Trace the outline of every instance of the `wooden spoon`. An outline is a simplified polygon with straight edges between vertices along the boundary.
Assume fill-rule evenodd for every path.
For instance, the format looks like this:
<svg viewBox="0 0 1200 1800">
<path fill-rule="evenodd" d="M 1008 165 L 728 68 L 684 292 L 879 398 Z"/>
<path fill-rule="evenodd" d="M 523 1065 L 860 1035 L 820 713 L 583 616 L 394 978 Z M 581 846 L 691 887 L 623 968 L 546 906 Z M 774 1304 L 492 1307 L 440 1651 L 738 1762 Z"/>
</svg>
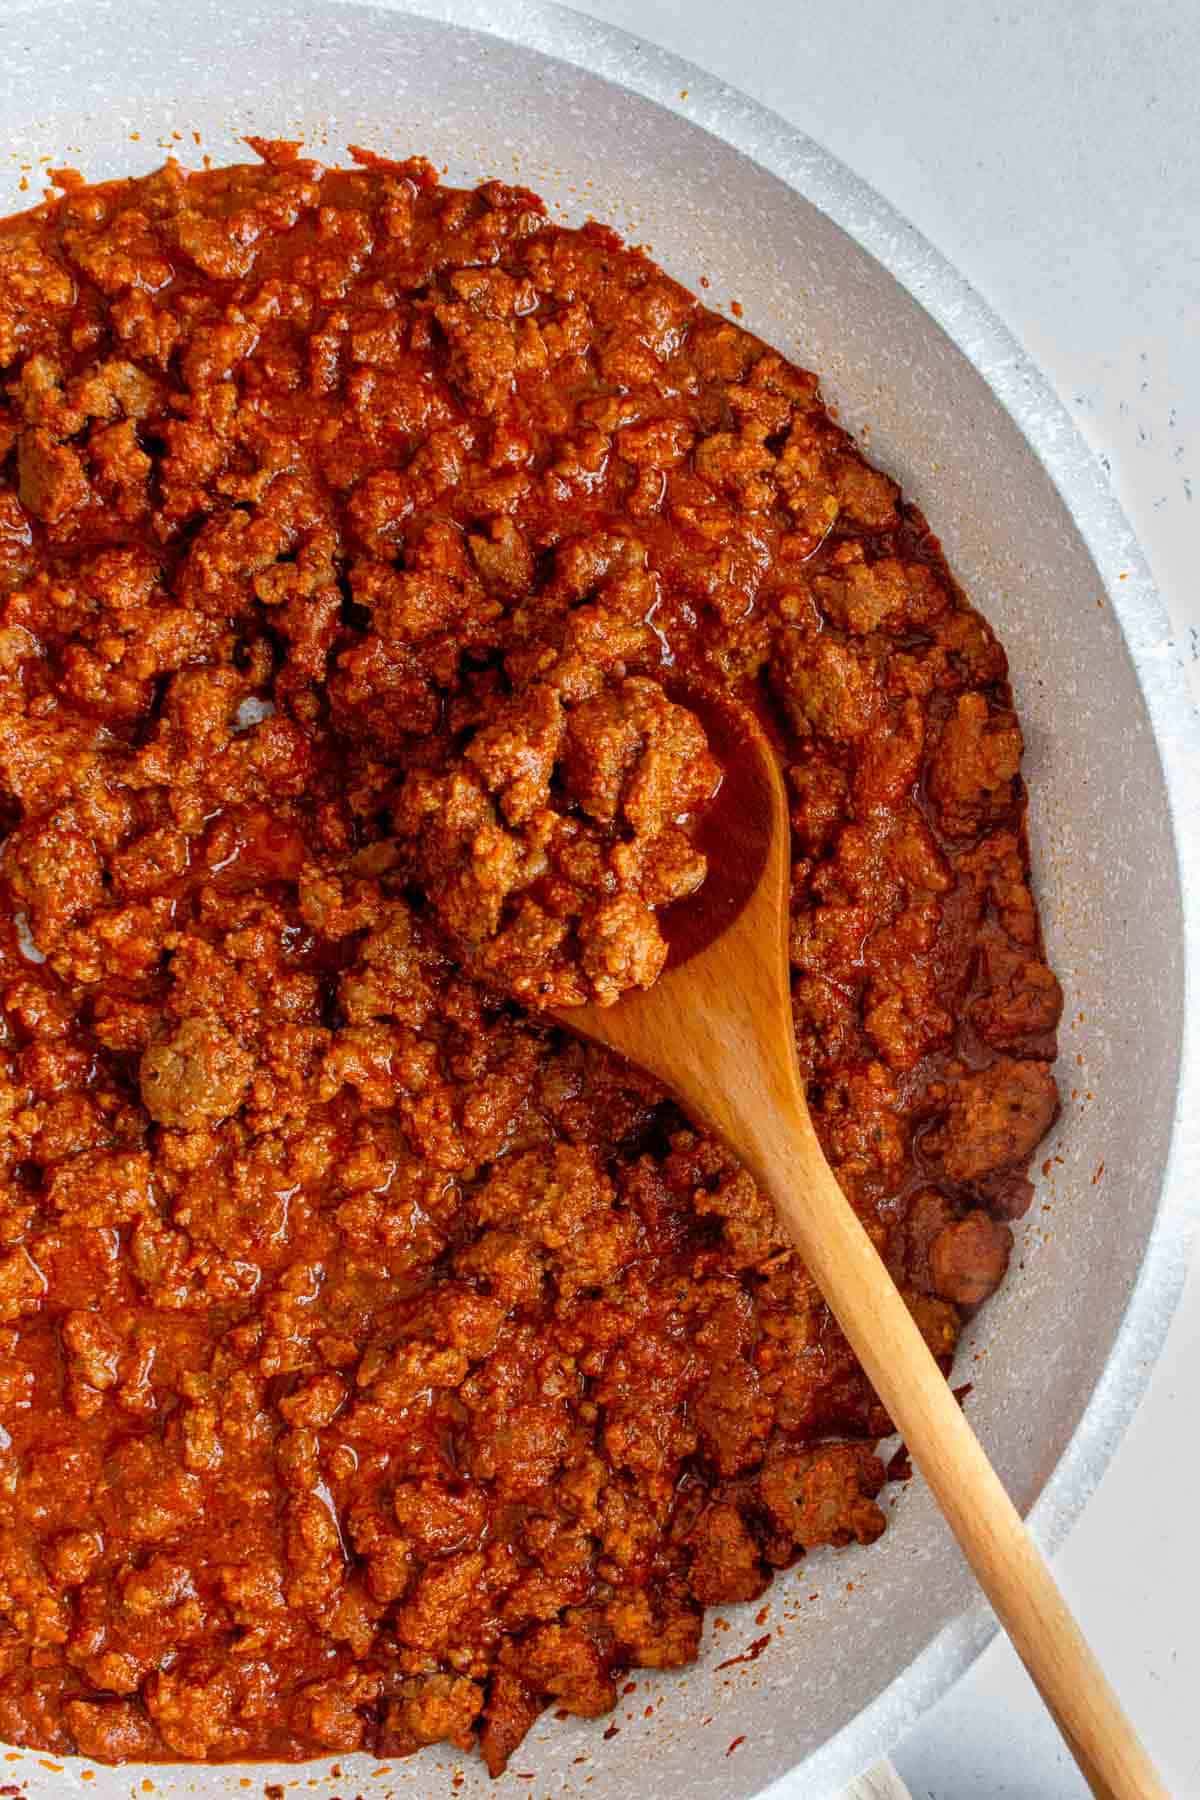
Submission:
<svg viewBox="0 0 1200 1800">
<path fill-rule="evenodd" d="M 616 1005 L 564 1009 L 554 1016 L 571 1030 L 613 1050 L 665 1082 L 691 1116 L 721 1137 L 767 1194 L 922 1474 L 1094 1794 L 1124 1800 L 1152 1800 L 1167 1793 L 878 1254 L 840 1188 L 815 1136 L 795 1055 L 787 947 L 790 834 L 787 800 L 778 763 L 756 721 L 736 707 L 688 694 L 726 771 L 721 794 L 702 828 L 711 871 L 699 893 L 661 915 L 672 948 L 664 973 L 650 990 L 627 993 Z"/>
</svg>

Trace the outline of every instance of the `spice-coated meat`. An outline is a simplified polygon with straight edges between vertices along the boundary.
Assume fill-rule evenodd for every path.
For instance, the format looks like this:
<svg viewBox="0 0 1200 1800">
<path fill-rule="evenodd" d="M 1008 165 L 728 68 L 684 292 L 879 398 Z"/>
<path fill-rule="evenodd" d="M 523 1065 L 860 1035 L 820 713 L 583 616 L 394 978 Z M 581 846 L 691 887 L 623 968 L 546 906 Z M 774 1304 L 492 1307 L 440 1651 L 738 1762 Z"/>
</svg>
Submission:
<svg viewBox="0 0 1200 1800">
<path fill-rule="evenodd" d="M 700 681 L 760 710 L 787 771 L 794 837 L 790 947 L 797 1046 L 823 1148 L 946 1370 L 964 1315 L 1001 1281 L 1030 1156 L 1058 1107 L 1050 1065 L 1062 995 L 1044 957 L 1028 872 L 1018 730 L 1002 647 L 956 586 L 926 522 L 824 408 L 816 379 L 695 298 L 603 226 L 566 230 L 523 188 L 444 191 L 421 159 L 326 170 L 285 145 L 261 145 L 260 165 L 79 186 L 0 231 L 0 1739 L 114 1761 L 401 1756 L 443 1741 L 501 1771 L 541 1712 L 606 1713 L 630 1668 L 678 1669 L 699 1654 L 705 1605 L 756 1599 L 774 1572 L 815 1547 L 877 1538 L 886 1413 L 749 1175 L 645 1076 L 548 1025 L 539 1007 L 616 998 L 663 967 L 662 910 L 706 879 L 704 810 L 720 775 L 689 697 Z"/>
</svg>

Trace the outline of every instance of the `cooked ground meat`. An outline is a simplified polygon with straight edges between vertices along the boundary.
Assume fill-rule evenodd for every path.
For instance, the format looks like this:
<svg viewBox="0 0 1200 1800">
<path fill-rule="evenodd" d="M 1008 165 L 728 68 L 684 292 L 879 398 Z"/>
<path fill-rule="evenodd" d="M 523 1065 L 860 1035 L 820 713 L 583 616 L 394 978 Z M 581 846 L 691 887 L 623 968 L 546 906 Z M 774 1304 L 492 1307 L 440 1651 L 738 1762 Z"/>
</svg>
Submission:
<svg viewBox="0 0 1200 1800">
<path fill-rule="evenodd" d="M 472 973 L 501 984 L 520 1001 L 545 1007 L 615 1001 L 626 989 L 651 986 L 665 963 L 668 949 L 654 911 L 698 890 L 706 875 L 706 856 L 693 846 L 682 826 L 700 816 L 719 785 L 720 773 L 695 712 L 667 698 L 659 682 L 631 675 L 577 701 L 568 711 L 554 675 L 495 702 L 462 744 L 446 745 L 441 767 L 413 767 L 403 779 L 393 816 L 401 867 L 429 899 L 458 957 Z"/>
<path fill-rule="evenodd" d="M 1008 1226 L 991 1218 L 985 1211 L 973 1210 L 962 1219 L 949 1222 L 936 1236 L 929 1248 L 929 1264 L 933 1288 L 936 1293 L 963 1306 L 975 1306 L 988 1297 L 1000 1284 L 1006 1272 L 1012 1245 L 1012 1233 Z"/>
<path fill-rule="evenodd" d="M 239 1110 L 255 1067 L 254 1058 L 215 1017 L 187 1017 L 167 1040 L 153 1043 L 143 1054 L 140 1065 L 140 1090 L 142 1101 L 151 1118 L 162 1125 L 192 1130 L 218 1122 Z"/>
<path fill-rule="evenodd" d="M 1054 1036 L 1062 995 L 1044 957 L 1028 878 L 1019 736 L 1001 647 L 955 585 L 925 520 L 828 415 L 814 378 L 696 300 L 606 228 L 560 229 L 522 188 L 443 191 L 423 160 L 330 170 L 266 144 L 261 165 L 80 188 L 0 228 L 0 1070 L 5 1168 L 0 1286 L 0 1735 L 58 1755 L 212 1760 L 477 1747 L 497 1774 L 546 1706 L 591 1718 L 610 1709 L 628 1667 L 679 1668 L 698 1654 L 704 1606 L 757 1598 L 774 1571 L 816 1547 L 877 1538 L 886 1416 L 752 1180 L 649 1079 L 548 1024 L 542 1010 L 652 982 L 666 953 L 657 914 L 705 880 L 702 813 L 718 775 L 687 685 L 709 683 L 758 709 L 788 771 L 795 853 L 791 929 L 796 1040 L 822 1145 L 946 1369 L 964 1316 L 1002 1279 L 1032 1151 L 1055 1117 Z"/>
</svg>

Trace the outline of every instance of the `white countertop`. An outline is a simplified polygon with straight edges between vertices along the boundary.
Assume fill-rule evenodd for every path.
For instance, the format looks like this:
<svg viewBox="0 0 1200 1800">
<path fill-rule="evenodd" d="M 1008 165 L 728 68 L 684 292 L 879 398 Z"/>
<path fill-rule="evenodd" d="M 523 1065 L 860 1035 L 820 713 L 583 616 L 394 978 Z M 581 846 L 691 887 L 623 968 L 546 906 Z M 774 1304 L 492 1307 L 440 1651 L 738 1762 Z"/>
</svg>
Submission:
<svg viewBox="0 0 1200 1800">
<path fill-rule="evenodd" d="M 1200 529 L 1200 7 L 1187 0 L 854 0 L 590 0 L 582 9 L 686 56 L 785 115 L 876 187 L 966 275 L 1037 358 L 1106 468 L 1152 566 L 1200 700 L 1200 589 L 1194 544 Z M 1200 1798 L 1200 1641 L 1195 1617 L 1200 1571 L 1193 1516 L 1200 1479 L 1200 1440 L 1194 1428 L 1200 1354 L 1200 1284 L 1195 1268 L 1143 1404 L 1102 1483 L 1054 1564 L 1070 1601 L 1178 1800 Z M 1007 1643 L 998 1642 L 892 1754 L 916 1800 L 1076 1800 L 1087 1793 Z M 774 1787 L 771 1800 L 815 1800 L 797 1780 Z"/>
</svg>

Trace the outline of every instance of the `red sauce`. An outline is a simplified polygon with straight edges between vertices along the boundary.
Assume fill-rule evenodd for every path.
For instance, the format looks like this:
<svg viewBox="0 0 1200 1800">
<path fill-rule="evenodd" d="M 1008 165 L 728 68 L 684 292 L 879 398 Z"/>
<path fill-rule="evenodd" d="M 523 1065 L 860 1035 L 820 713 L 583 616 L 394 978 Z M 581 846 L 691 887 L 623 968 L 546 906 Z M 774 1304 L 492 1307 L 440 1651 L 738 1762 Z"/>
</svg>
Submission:
<svg viewBox="0 0 1200 1800">
<path fill-rule="evenodd" d="M 524 189 L 442 190 L 422 160 L 330 172 L 277 145 L 262 165 L 84 187 L 0 227 L 0 1084 L 6 1165 L 0 1215 L 0 1738 L 59 1755 L 216 1761 L 477 1746 L 498 1773 L 543 1708 L 604 1716 L 633 1668 L 673 1669 L 696 1657 L 706 1606 L 759 1600 L 775 1572 L 816 1546 L 877 1538 L 888 1419 L 748 1175 L 645 1077 L 543 1023 L 528 1002 L 615 995 L 661 968 L 672 904 L 707 874 L 705 834 L 745 823 L 738 762 L 685 699 L 698 681 L 753 704 L 772 732 L 794 800 L 793 989 L 797 1044 L 822 1145 L 946 1368 L 964 1317 L 1002 1278 L 1031 1153 L 1053 1118 L 1058 987 L 1044 960 L 1028 875 L 1019 733 L 1000 645 L 958 589 L 923 518 L 828 415 L 816 382 L 598 226 L 563 231 Z"/>
</svg>

